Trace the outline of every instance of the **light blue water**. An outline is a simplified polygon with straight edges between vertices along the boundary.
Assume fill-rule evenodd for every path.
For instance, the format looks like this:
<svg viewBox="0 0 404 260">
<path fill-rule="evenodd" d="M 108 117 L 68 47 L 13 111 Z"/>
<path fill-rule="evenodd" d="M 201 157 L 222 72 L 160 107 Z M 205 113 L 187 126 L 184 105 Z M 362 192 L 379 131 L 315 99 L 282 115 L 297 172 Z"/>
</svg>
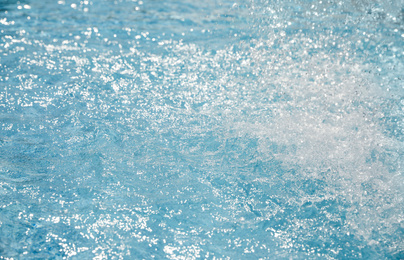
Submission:
<svg viewBox="0 0 404 260">
<path fill-rule="evenodd" d="M 404 259 L 404 181 L 403 172 L 404 132 L 404 84 L 404 0 L 279 1 L 173 0 L 110 0 L 0 0 L 0 259 Z"/>
</svg>

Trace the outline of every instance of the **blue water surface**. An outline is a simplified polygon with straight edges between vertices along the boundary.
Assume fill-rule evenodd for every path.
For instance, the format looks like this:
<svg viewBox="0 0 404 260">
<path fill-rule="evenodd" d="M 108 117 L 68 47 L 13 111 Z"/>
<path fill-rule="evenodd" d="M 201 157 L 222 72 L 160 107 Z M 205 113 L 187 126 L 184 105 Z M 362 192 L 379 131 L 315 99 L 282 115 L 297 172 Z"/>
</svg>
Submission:
<svg viewBox="0 0 404 260">
<path fill-rule="evenodd" d="M 0 259 L 404 259 L 404 183 L 403 168 L 404 146 L 404 0 L 287 0 L 209 0 L 201 1 L 179 0 L 0 0 Z"/>
</svg>

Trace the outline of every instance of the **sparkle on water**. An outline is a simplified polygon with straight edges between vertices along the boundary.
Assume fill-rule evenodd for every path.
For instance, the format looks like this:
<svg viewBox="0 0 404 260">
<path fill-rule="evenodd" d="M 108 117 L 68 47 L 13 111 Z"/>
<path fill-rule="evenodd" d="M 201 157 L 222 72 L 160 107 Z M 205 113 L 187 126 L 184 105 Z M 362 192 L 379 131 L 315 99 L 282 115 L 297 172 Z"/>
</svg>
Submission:
<svg viewBox="0 0 404 260">
<path fill-rule="evenodd" d="M 404 136 L 404 0 L 273 0 L 209 0 L 205 1 L 173 0 L 164 1 L 150 0 L 0 0 L 0 259 L 9 259 L 355 259 L 404 259 L 404 180 L 403 176 Z"/>
</svg>

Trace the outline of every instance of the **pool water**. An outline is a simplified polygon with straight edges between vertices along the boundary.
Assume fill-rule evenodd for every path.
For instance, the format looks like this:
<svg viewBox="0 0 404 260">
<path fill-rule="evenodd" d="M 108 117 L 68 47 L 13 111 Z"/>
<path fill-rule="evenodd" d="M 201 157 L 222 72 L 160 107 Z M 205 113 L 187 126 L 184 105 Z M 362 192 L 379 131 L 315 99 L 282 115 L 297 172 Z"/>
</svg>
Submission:
<svg viewBox="0 0 404 260">
<path fill-rule="evenodd" d="M 404 145 L 404 0 L 325 0 L 321 1 L 209 0 L 204 1 L 174 0 L 161 1 L 153 0 L 0 0 L 0 259 L 404 259 L 404 184 L 403 167 Z"/>
</svg>

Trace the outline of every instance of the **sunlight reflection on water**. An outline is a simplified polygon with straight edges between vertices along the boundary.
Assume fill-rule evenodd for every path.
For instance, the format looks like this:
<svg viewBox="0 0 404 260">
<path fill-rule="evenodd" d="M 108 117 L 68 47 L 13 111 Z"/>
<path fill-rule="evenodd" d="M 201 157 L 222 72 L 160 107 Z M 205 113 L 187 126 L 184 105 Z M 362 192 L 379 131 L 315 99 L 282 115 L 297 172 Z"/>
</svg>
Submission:
<svg viewBox="0 0 404 260">
<path fill-rule="evenodd" d="M 7 258 L 186 259 L 207 258 L 250 259 L 403 259 L 403 103 L 403 2 L 367 1 L 289 1 L 206 1 L 202 2 L 174 1 L 8 1 L 0 1 L 0 193 L 0 256 Z"/>
</svg>

